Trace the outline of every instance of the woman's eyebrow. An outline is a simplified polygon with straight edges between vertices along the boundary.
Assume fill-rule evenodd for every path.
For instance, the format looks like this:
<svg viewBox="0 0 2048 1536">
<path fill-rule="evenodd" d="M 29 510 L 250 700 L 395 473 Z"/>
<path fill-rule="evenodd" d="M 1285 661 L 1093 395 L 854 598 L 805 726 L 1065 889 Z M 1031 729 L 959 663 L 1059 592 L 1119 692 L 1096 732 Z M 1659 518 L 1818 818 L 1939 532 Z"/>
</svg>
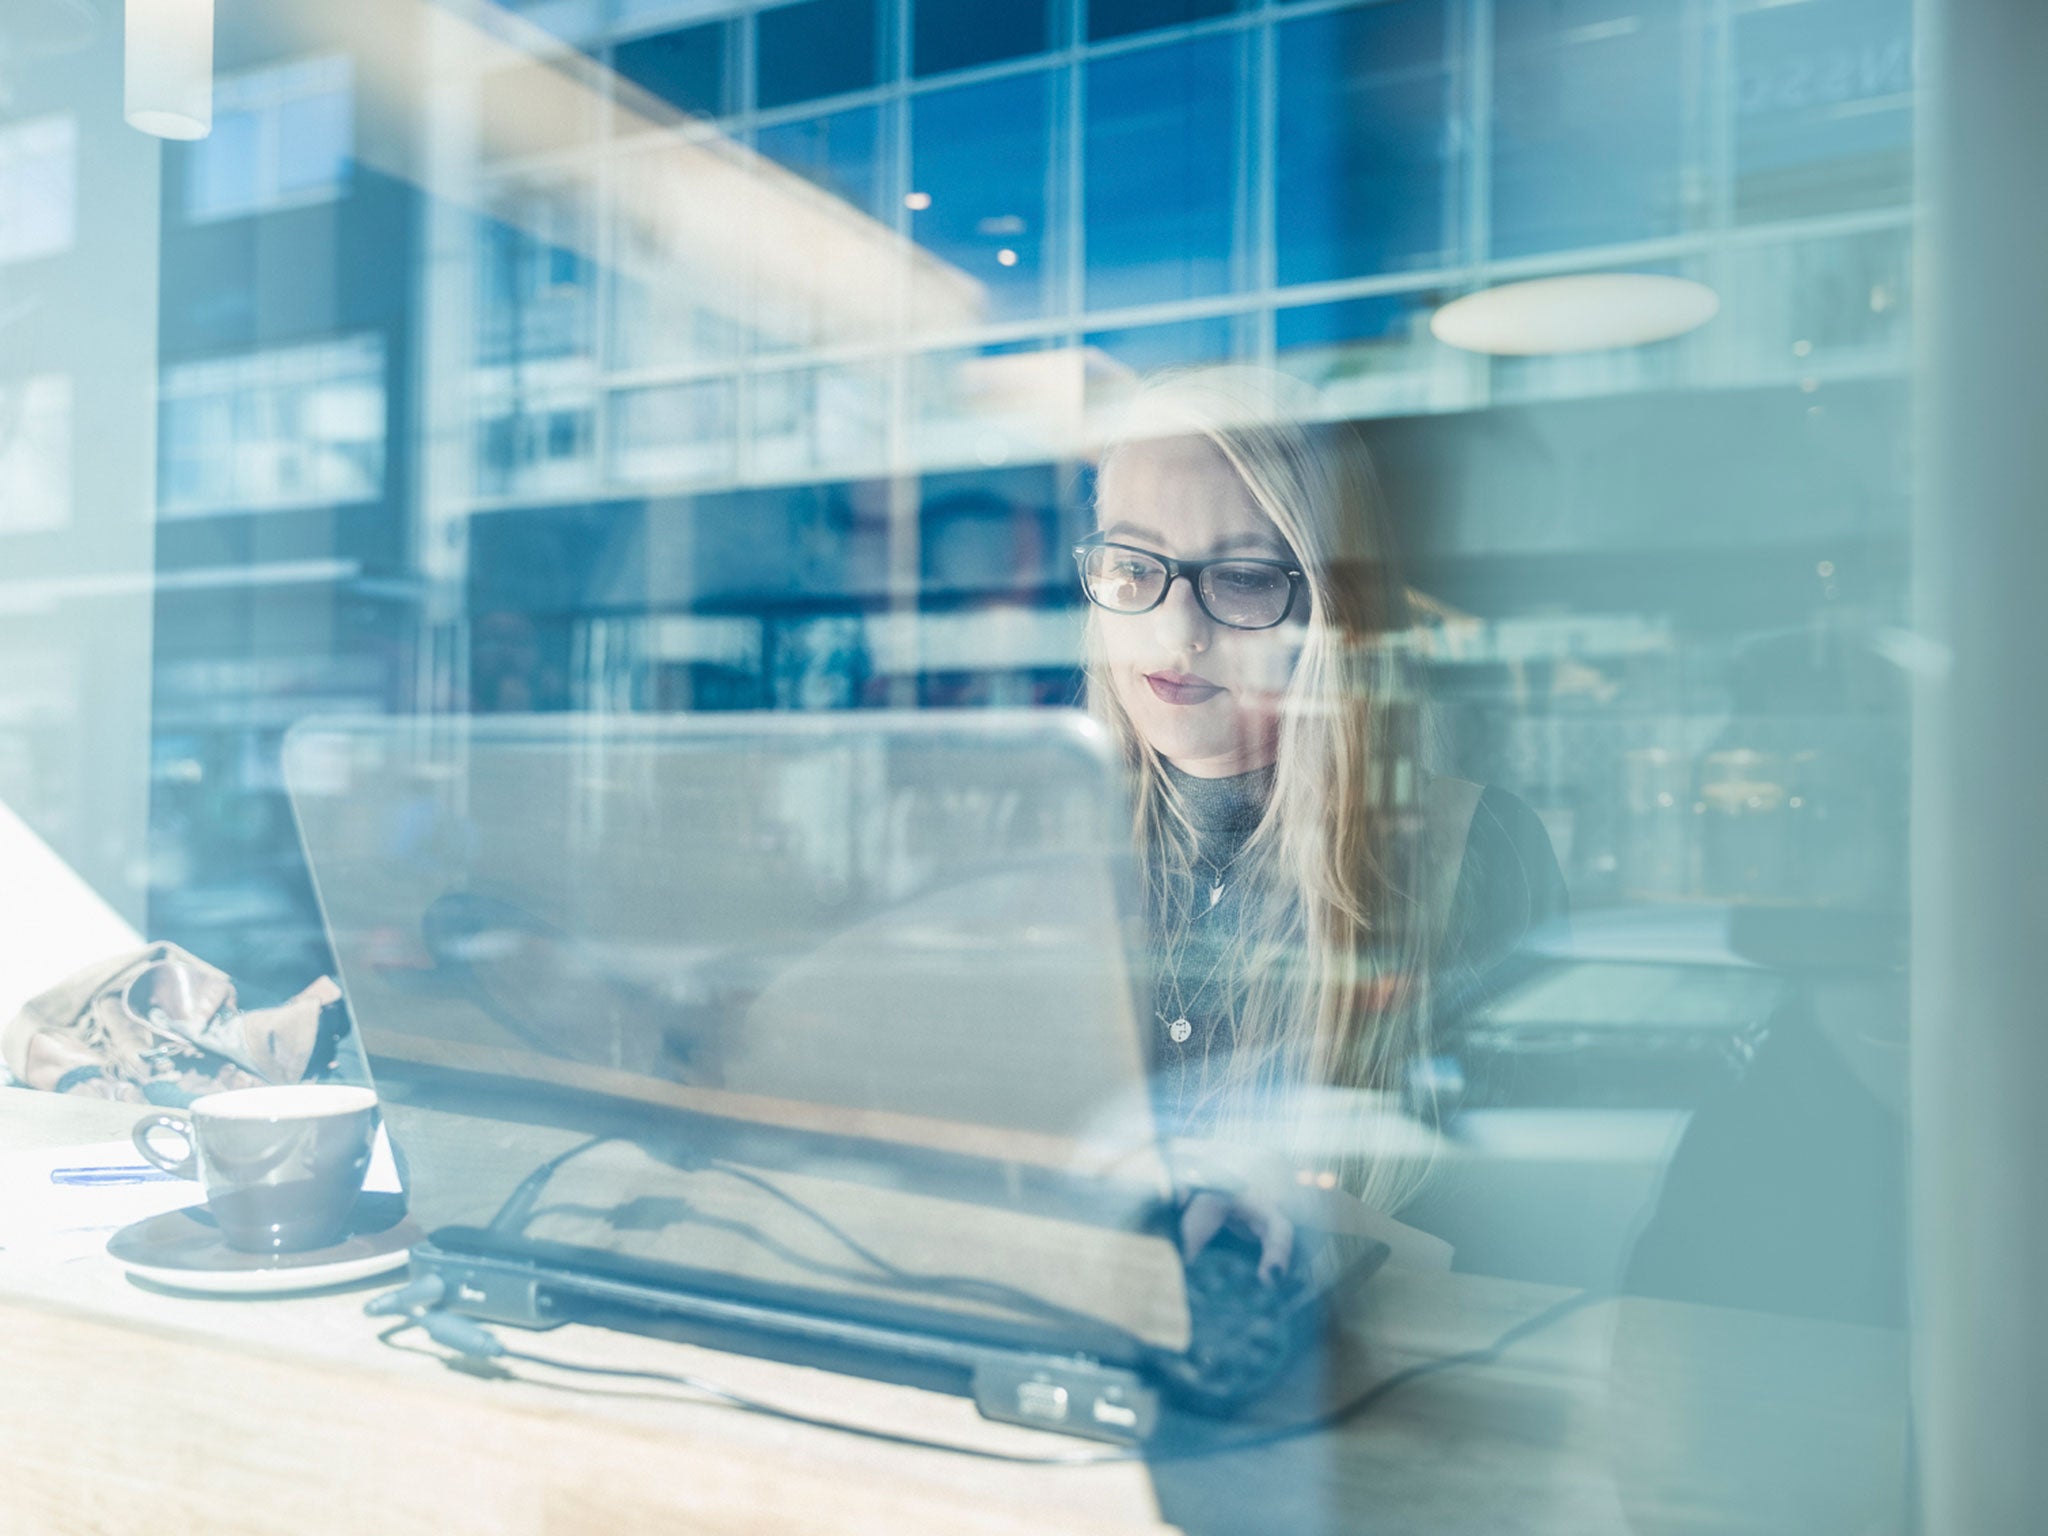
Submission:
<svg viewBox="0 0 2048 1536">
<path fill-rule="evenodd" d="M 1104 527 L 1101 531 L 1104 537 L 1115 539 L 1126 536 L 1156 545 L 1164 543 L 1163 536 L 1156 530 L 1119 520 Z"/>
<path fill-rule="evenodd" d="M 1259 533 L 1242 533 L 1227 536 L 1210 545 L 1204 554 L 1213 556 L 1235 551 L 1253 551 L 1282 560 L 1293 558 L 1284 542 L 1276 536 Z M 1165 542 L 1163 536 L 1156 530 L 1120 520 L 1101 529 L 1104 537 L 1114 540 L 1128 537 L 1160 548 Z"/>
<path fill-rule="evenodd" d="M 1281 559 L 1293 558 L 1285 542 L 1275 535 L 1259 533 L 1248 533 L 1229 536 L 1210 545 L 1210 554 L 1219 554 L 1233 550 L 1252 550 Z"/>
</svg>

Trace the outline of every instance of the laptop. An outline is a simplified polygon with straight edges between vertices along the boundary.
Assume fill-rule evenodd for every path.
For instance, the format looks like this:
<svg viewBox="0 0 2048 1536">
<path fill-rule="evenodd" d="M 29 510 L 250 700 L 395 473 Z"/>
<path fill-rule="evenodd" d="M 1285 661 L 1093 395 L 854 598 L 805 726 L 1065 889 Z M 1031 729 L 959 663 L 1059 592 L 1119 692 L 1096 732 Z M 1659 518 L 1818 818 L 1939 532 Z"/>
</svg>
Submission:
<svg viewBox="0 0 2048 1536">
<path fill-rule="evenodd" d="M 484 1319 L 539 1328 L 574 1319 L 642 1329 L 970 1392 L 988 1416 L 1120 1442 L 1144 1439 L 1166 1403 L 1226 1414 L 1259 1397 L 1316 1331 L 1317 1297 L 1376 1268 L 1384 1246 L 1304 1237 L 1294 1276 L 1261 1283 L 1246 1244 L 1227 1235 L 1185 1263 L 1176 1239 L 1178 1190 L 1151 1113 L 1127 814 L 1106 738 L 1078 712 L 921 712 L 337 719 L 302 722 L 286 739 L 284 771 L 342 982 L 400 1162 L 411 1216 L 429 1235 L 412 1266 L 442 1276 L 452 1306 Z"/>
</svg>

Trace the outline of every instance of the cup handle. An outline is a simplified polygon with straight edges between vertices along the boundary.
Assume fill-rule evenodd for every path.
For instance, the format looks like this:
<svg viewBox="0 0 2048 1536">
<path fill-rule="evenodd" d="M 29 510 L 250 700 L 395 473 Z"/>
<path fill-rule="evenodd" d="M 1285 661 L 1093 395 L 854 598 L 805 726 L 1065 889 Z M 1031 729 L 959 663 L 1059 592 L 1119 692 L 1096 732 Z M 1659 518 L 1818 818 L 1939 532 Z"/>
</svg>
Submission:
<svg viewBox="0 0 2048 1536">
<path fill-rule="evenodd" d="M 185 1116 L 167 1113 L 156 1113 L 146 1117 L 135 1126 L 132 1132 L 132 1143 L 143 1158 L 164 1171 L 179 1177 L 196 1180 L 199 1176 L 194 1133 L 191 1121 Z M 169 1159 L 152 1145 L 152 1134 L 161 1129 L 167 1129 L 177 1134 L 184 1141 L 184 1156 L 175 1160 Z"/>
</svg>

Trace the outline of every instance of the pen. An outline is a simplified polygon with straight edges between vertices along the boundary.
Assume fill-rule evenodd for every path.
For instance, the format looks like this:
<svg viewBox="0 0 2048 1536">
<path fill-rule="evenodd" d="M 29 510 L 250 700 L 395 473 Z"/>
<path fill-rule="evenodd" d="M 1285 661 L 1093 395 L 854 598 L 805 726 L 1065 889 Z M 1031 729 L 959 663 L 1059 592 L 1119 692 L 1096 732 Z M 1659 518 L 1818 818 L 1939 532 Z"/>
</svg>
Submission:
<svg viewBox="0 0 2048 1536">
<path fill-rule="evenodd" d="M 172 1180 L 177 1176 L 147 1165 L 118 1165 L 54 1169 L 50 1172 L 50 1180 L 53 1184 L 68 1186 L 92 1186 L 123 1185 Z"/>
</svg>

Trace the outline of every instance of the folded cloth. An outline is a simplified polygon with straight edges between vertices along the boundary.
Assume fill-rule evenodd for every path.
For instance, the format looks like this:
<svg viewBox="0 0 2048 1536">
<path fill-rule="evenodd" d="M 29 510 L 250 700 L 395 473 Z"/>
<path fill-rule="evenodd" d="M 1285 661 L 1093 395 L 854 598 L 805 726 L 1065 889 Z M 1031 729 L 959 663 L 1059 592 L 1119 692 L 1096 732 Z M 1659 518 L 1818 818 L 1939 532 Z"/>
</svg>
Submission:
<svg viewBox="0 0 2048 1536">
<path fill-rule="evenodd" d="M 324 976 L 282 1005 L 247 1011 L 238 1008 L 233 982 L 226 974 L 171 943 L 155 943 L 88 966 L 28 1002 L 0 1034 L 0 1059 L 22 1085 L 41 1090 L 178 1106 L 211 1091 L 302 1081 L 312 1063 L 324 1011 L 341 1000 L 334 980 Z"/>
</svg>

